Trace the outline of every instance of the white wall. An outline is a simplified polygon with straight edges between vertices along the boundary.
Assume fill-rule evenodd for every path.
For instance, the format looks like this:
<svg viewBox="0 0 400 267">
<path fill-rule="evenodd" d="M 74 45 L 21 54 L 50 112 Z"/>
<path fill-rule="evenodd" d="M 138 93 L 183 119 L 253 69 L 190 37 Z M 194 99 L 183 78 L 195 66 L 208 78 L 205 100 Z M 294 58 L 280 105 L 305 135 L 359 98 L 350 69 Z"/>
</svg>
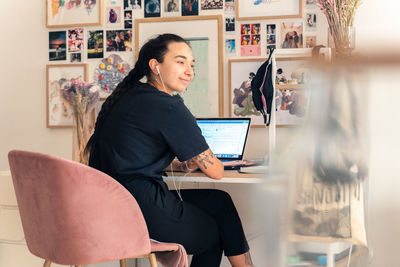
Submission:
<svg viewBox="0 0 400 267">
<path fill-rule="evenodd" d="M 371 138 L 370 147 L 370 166 L 369 193 L 369 211 L 368 230 L 370 246 L 372 249 L 372 266 L 376 267 L 385 266 L 393 266 L 398 265 L 398 251 L 400 240 L 400 199 L 399 195 L 400 183 L 400 161 L 399 157 L 400 145 L 399 139 L 400 133 L 400 111 L 396 103 L 400 96 L 398 77 L 400 70 L 400 63 L 396 66 L 378 67 L 374 68 L 373 73 L 380 78 L 371 80 L 370 103 L 370 134 Z"/>
<path fill-rule="evenodd" d="M 12 149 L 23 149 L 43 152 L 64 157 L 71 158 L 71 129 L 46 129 L 45 74 L 45 67 L 48 61 L 48 30 L 45 26 L 45 1 L 40 0 L 22 1 L 1 1 L 0 11 L 0 32 L 1 36 L 0 49 L 2 53 L 0 68 L 0 170 L 8 170 L 7 152 Z M 374 257 L 370 266 L 378 267 L 395 265 L 398 247 L 400 218 L 400 204 L 398 195 L 400 171 L 398 156 L 399 146 L 398 136 L 400 136 L 398 102 L 400 98 L 398 82 L 384 83 L 385 79 L 380 83 L 379 78 L 372 83 L 376 89 L 372 91 L 371 105 L 371 134 L 372 138 L 371 149 L 371 160 L 369 230 L 370 244 L 374 250 Z M 356 40 L 358 49 L 363 51 L 372 48 L 387 52 L 389 47 L 395 53 L 399 54 L 400 40 L 400 21 L 398 17 L 400 6 L 398 0 L 388 0 L 382 1 L 364 0 L 357 13 L 355 23 L 357 34 Z M 257 157 L 262 156 L 267 150 L 267 138 L 265 138 L 265 129 L 252 129 L 246 155 Z M 278 129 L 278 138 L 286 133 L 284 129 Z M 392 72 L 384 72 L 388 75 L 399 75 Z"/>
<path fill-rule="evenodd" d="M 400 199 L 399 195 L 400 181 L 400 161 L 399 157 L 400 145 L 400 112 L 398 108 L 398 99 L 400 99 L 399 82 L 400 64 L 377 67 L 371 69 L 370 96 L 370 150 L 369 209 L 367 229 L 371 251 L 370 260 L 370 267 L 398 266 L 398 251 L 400 239 Z M 399 17 L 400 3 L 396 0 L 375 1 L 369 0 L 364 2 L 360 7 L 355 20 L 355 24 L 357 31 L 357 46 L 361 51 L 381 52 L 399 59 L 400 51 L 400 21 Z"/>
<path fill-rule="evenodd" d="M 375 0 L 364 0 L 360 6 L 356 15 L 354 23 L 356 30 L 356 43 L 357 49 L 367 51 L 392 52 L 398 54 L 400 53 L 399 45 L 400 43 L 400 26 L 399 13 L 400 5 L 399 1 L 395 0 L 373 1 Z"/>
<path fill-rule="evenodd" d="M 56 130 L 46 128 L 46 91 L 45 72 L 48 59 L 48 30 L 45 26 L 45 1 L 24 1 L 23 6 L 17 1 L 1 1 L 0 11 L 0 30 L 1 35 L 0 50 L 2 54 L 0 68 L 0 137 L 0 170 L 8 170 L 7 152 L 12 149 L 23 149 L 44 152 L 64 157 L 71 158 L 72 135 L 71 130 L 55 129 Z"/>
</svg>

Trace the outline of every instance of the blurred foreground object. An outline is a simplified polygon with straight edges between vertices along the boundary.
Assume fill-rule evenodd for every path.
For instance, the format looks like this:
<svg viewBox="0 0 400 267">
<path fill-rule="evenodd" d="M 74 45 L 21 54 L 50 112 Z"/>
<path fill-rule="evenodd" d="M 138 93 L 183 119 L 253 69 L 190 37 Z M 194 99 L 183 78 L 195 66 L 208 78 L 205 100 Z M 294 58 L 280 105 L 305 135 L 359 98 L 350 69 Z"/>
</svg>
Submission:
<svg viewBox="0 0 400 267">
<path fill-rule="evenodd" d="M 270 159 L 269 173 L 265 175 L 265 183 L 257 187 L 256 191 L 253 195 L 255 210 L 264 230 L 265 244 L 265 266 L 287 267 L 287 256 L 299 253 L 299 245 L 290 242 L 304 242 L 304 244 L 327 242 L 326 246 L 318 246 L 318 250 L 313 252 L 323 254 L 322 248 L 330 246 L 334 242 L 345 242 L 369 247 L 363 248 L 355 246 L 350 260 L 350 266 L 370 267 L 397 266 L 400 216 L 400 200 L 399 196 L 400 180 L 400 167 L 398 155 L 400 150 L 400 110 L 397 104 L 400 98 L 399 82 L 400 64 L 400 50 L 378 52 L 374 50 L 361 57 L 353 57 L 351 63 L 344 58 L 334 61 L 340 66 L 322 62 L 310 72 L 311 104 L 308 120 L 304 127 L 286 128 L 278 132 L 276 148 Z M 336 266 L 345 266 L 348 258 L 335 262 Z M 318 56 L 321 61 L 327 58 Z"/>
<path fill-rule="evenodd" d="M 295 190 L 292 195 L 293 220 L 289 240 L 297 242 L 333 242 L 340 241 L 367 246 L 365 223 L 364 187 L 366 182 L 367 173 L 366 162 L 368 157 L 366 148 L 367 130 L 366 120 L 368 103 L 368 91 L 366 85 L 366 76 L 360 68 L 347 64 L 323 67 L 321 66 L 311 74 L 311 96 L 309 117 L 300 134 L 293 166 L 293 172 L 290 177 L 291 190 Z"/>
</svg>

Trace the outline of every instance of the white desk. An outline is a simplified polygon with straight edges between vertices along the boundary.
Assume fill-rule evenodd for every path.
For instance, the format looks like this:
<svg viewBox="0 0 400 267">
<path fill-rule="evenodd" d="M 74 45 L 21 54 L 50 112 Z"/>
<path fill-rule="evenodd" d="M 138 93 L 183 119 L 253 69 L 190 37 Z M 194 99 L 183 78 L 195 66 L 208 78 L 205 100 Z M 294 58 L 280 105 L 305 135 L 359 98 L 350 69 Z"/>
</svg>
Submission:
<svg viewBox="0 0 400 267">
<path fill-rule="evenodd" d="M 172 181 L 179 182 L 191 182 L 214 183 L 247 183 L 245 184 L 261 183 L 265 181 L 266 174 L 248 174 L 240 173 L 236 171 L 225 171 L 222 179 L 218 180 L 210 178 L 206 176 L 201 172 L 186 173 L 180 172 L 172 172 L 167 172 L 167 176 L 163 177 L 165 182 L 169 181 L 174 182 Z"/>
</svg>

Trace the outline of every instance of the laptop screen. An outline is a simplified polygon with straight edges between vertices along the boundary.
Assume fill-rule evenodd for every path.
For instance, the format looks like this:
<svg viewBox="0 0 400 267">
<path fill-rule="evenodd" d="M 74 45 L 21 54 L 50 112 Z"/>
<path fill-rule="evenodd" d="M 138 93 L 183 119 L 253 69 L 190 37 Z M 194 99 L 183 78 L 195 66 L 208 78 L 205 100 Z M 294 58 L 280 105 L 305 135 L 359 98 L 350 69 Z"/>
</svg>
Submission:
<svg viewBox="0 0 400 267">
<path fill-rule="evenodd" d="M 250 124 L 250 118 L 198 118 L 197 123 L 208 145 L 217 158 L 224 160 L 242 160 Z"/>
</svg>

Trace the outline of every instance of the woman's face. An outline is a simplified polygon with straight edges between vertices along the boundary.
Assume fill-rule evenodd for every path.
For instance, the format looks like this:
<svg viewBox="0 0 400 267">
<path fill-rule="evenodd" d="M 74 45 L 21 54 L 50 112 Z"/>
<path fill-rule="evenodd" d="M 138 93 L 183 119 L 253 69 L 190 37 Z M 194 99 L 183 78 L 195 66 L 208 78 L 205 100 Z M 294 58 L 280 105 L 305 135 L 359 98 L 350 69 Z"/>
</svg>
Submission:
<svg viewBox="0 0 400 267">
<path fill-rule="evenodd" d="M 168 45 L 168 52 L 165 54 L 163 63 L 158 63 L 158 65 L 162 80 L 163 80 L 165 88 L 161 88 L 171 95 L 174 92 L 181 92 L 185 91 L 187 87 L 194 77 L 194 73 L 193 69 L 194 65 L 194 60 L 191 49 L 186 43 L 180 42 L 173 42 Z"/>
</svg>

